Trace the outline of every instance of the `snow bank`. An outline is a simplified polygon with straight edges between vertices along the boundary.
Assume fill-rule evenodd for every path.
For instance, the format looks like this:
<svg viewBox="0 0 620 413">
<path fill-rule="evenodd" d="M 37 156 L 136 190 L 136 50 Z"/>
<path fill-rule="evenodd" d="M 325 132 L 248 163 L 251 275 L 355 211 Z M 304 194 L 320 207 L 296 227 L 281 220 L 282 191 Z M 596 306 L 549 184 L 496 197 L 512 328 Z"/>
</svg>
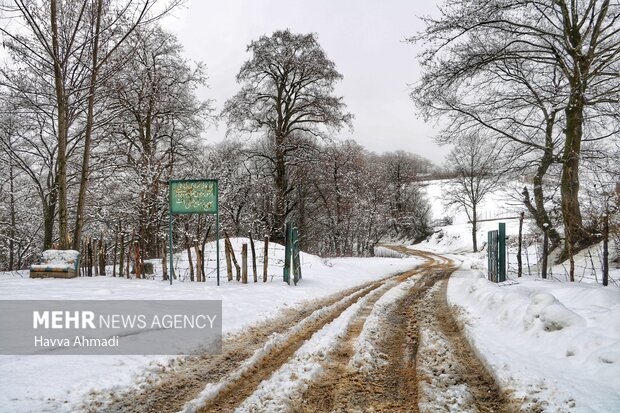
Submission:
<svg viewBox="0 0 620 413">
<path fill-rule="evenodd" d="M 501 386 L 514 391 L 514 396 L 524 401 L 522 410 L 540 409 L 544 411 L 599 412 L 620 411 L 620 288 L 578 283 L 563 283 L 523 277 L 516 284 L 500 286 L 487 281 L 481 271 L 463 270 L 456 272 L 449 281 L 448 302 L 467 310 L 462 314 L 466 333 L 481 357 L 495 374 Z"/>
</svg>

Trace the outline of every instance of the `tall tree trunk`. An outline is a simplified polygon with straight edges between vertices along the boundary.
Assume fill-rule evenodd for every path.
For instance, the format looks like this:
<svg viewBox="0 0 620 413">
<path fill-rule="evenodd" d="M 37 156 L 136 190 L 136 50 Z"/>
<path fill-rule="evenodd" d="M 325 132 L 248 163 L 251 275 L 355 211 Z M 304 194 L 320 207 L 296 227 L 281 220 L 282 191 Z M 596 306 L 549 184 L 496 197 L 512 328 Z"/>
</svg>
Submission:
<svg viewBox="0 0 620 413">
<path fill-rule="evenodd" d="M 14 181 L 15 179 L 13 162 L 10 162 L 9 169 L 9 189 L 10 217 L 9 240 L 9 259 L 7 271 L 12 271 L 14 267 L 14 259 L 15 237 L 16 218 L 15 197 L 15 185 Z"/>
<path fill-rule="evenodd" d="M 166 242 L 166 238 L 164 237 L 161 242 L 162 248 L 162 266 L 163 280 L 166 281 L 168 280 L 168 270 L 167 265 L 168 267 L 167 257 Z"/>
<path fill-rule="evenodd" d="M 57 135 L 58 141 L 57 180 L 59 218 L 59 248 L 64 250 L 69 247 L 68 226 L 67 195 L 67 141 L 68 137 L 67 116 L 67 104 L 64 81 L 59 50 L 57 14 L 57 0 L 50 0 L 50 13 L 52 37 L 52 56 L 54 71 L 54 80 L 57 105 Z"/>
<path fill-rule="evenodd" d="M 579 176 L 579 167 L 582 133 L 584 99 L 580 91 L 576 91 L 571 94 L 566 111 L 566 138 L 563 156 L 564 163 L 561 178 L 561 193 L 562 199 L 561 203 L 566 235 L 567 244 L 565 250 L 566 253 L 576 245 L 585 240 L 586 235 L 582 227 L 582 217 L 580 209 L 578 196 L 580 187 Z"/>
<path fill-rule="evenodd" d="M 241 277 L 241 269 L 236 258 L 232 244 L 226 231 L 224 232 L 225 236 L 225 242 L 228 246 L 230 259 L 231 259 L 233 264 L 234 264 L 236 271 L 236 281 L 240 281 Z"/>
<path fill-rule="evenodd" d="M 44 229 L 43 246 L 43 250 L 47 250 L 52 248 L 53 242 L 53 238 L 55 219 L 55 212 L 56 202 L 52 203 L 45 203 L 44 201 L 43 206 Z"/>
<path fill-rule="evenodd" d="M 227 277 L 229 282 L 232 281 L 233 277 L 232 264 L 231 257 L 231 253 L 229 245 L 229 244 L 225 239 L 225 256 L 227 273 Z"/>
<path fill-rule="evenodd" d="M 196 255 L 196 281 L 199 282 L 203 282 L 204 280 L 204 275 L 202 272 L 202 252 L 201 254 L 200 246 L 197 239 L 195 239 L 194 242 L 194 247 Z"/>
<path fill-rule="evenodd" d="M 472 226 L 472 236 L 473 252 L 477 252 L 478 251 L 477 244 L 477 209 L 475 204 L 474 203 L 472 210 L 472 220 L 471 218 Z"/>
<path fill-rule="evenodd" d="M 87 275 L 90 277 L 94 276 L 93 275 L 93 242 L 91 237 L 89 237 L 87 241 Z"/>
<path fill-rule="evenodd" d="M 190 275 L 190 281 L 193 282 L 194 280 L 194 271 L 191 250 L 192 246 L 190 242 L 189 233 L 189 223 L 185 222 L 185 236 L 184 234 L 185 241 L 185 245 L 187 250 L 188 262 L 189 269 Z"/>
<path fill-rule="evenodd" d="M 98 67 L 99 35 L 103 0 L 97 0 L 96 10 L 94 39 L 92 46 L 92 52 L 91 71 L 87 109 L 87 113 L 83 155 L 78 201 L 76 213 L 76 221 L 74 231 L 73 243 L 74 249 L 80 245 L 81 235 L 84 221 L 83 217 L 89 180 L 89 168 L 91 141 L 92 141 L 94 108 Z"/>
<path fill-rule="evenodd" d="M 99 242 L 99 251 L 98 255 L 99 261 L 99 274 L 102 276 L 106 276 L 105 262 L 106 256 L 106 243 L 105 243 L 103 238 L 103 234 L 101 234 L 101 238 Z"/>
<path fill-rule="evenodd" d="M 135 228 L 136 227 L 132 228 L 132 233 L 130 243 L 128 244 L 127 253 L 127 259 L 126 272 L 127 278 L 130 278 L 130 263 L 132 259 L 132 255 L 134 255 L 134 250 L 135 236 L 136 232 Z M 134 267 L 135 269 L 136 265 L 134 262 Z"/>
<path fill-rule="evenodd" d="M 242 261 L 242 283 L 247 284 L 248 280 L 248 251 L 247 244 L 243 242 L 242 247 L 241 253 Z"/>
<path fill-rule="evenodd" d="M 551 243 L 550 249 L 553 250 L 559 246 L 561 242 L 560 234 L 552 224 L 545 206 L 545 199 L 543 187 L 543 179 L 553 162 L 553 130 L 555 123 L 555 114 L 547 115 L 545 134 L 545 147 L 544 152 L 533 178 L 533 184 L 534 204 L 532 204 L 527 187 L 524 187 L 523 193 L 525 206 L 533 217 L 538 228 L 544 232 L 546 227 Z"/>
<path fill-rule="evenodd" d="M 113 258 L 113 262 L 112 277 L 116 277 L 117 256 L 118 248 L 118 240 L 120 229 L 120 223 L 117 227 L 117 232 L 116 230 L 114 241 Z"/>
<path fill-rule="evenodd" d="M 94 268 L 94 274 L 96 277 L 99 276 L 99 250 L 98 246 L 99 242 L 96 238 L 93 243 L 92 250 L 93 250 L 92 259 L 92 264 Z"/>
<path fill-rule="evenodd" d="M 593 25 L 582 31 L 581 24 L 575 15 L 576 11 L 568 8 L 565 3 L 559 3 L 565 23 L 564 31 L 565 47 L 572 60 L 571 74 L 567 75 L 570 88 L 570 94 L 565 111 L 566 118 L 565 137 L 565 143 L 563 155 L 563 168 L 561 178 L 562 211 L 565 227 L 566 243 L 563 255 L 567 254 L 572 258 L 574 247 L 582 246 L 588 243 L 590 237 L 584 229 L 582 223 L 582 217 L 579 202 L 579 191 L 580 187 L 579 172 L 587 85 L 590 75 L 590 66 L 597 50 L 602 23 L 609 10 L 609 0 L 602 0 L 600 7 L 600 11 L 596 17 L 592 17 Z M 586 46 L 586 36 L 590 37 L 590 44 Z"/>
<path fill-rule="evenodd" d="M 201 269 L 203 276 L 204 277 L 206 277 L 206 269 L 207 265 L 206 262 L 208 259 L 208 257 L 205 252 L 206 250 L 206 244 L 212 227 L 210 224 L 202 240 L 201 248 L 202 254 L 202 258 L 203 258 L 201 263 L 202 267 Z M 203 281 L 206 282 L 206 278 L 204 278 L 203 277 Z"/>
<path fill-rule="evenodd" d="M 287 213 L 286 196 L 288 183 L 286 177 L 285 155 L 282 147 L 284 138 L 281 136 L 276 136 L 276 142 L 275 177 L 275 204 L 274 217 L 271 232 L 271 238 L 273 241 L 282 243 L 284 240 L 284 227 L 286 220 Z"/>
<path fill-rule="evenodd" d="M 120 243 L 119 248 L 120 249 L 119 254 L 119 277 L 123 277 L 125 252 L 124 241 L 124 233 L 121 228 L 120 223 L 119 225 L 120 238 L 119 245 Z"/>
</svg>

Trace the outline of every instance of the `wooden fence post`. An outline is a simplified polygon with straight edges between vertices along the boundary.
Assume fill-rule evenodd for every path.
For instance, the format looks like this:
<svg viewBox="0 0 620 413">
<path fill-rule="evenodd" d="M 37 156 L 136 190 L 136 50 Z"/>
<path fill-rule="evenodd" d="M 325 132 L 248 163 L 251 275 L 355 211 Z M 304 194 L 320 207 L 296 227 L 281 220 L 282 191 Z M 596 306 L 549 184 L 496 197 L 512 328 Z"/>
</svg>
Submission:
<svg viewBox="0 0 620 413">
<path fill-rule="evenodd" d="M 193 282 L 194 280 L 194 273 L 193 262 L 191 252 L 191 245 L 189 237 L 189 224 L 187 221 L 185 224 L 185 244 L 187 252 L 188 259 L 188 263 L 190 274 L 190 281 Z"/>
<path fill-rule="evenodd" d="M 285 224 L 285 259 L 283 273 L 283 281 L 290 285 L 291 265 L 292 240 L 291 242 L 292 235 L 292 225 L 290 222 Z"/>
<path fill-rule="evenodd" d="M 268 256 L 269 236 L 265 234 L 264 241 L 264 252 L 263 273 L 263 282 L 267 282 L 268 270 Z"/>
<path fill-rule="evenodd" d="M 251 249 L 252 255 L 252 260 L 253 276 L 253 280 L 256 284 L 257 280 L 257 268 L 256 257 L 255 246 L 253 238 L 251 232 L 249 235 Z"/>
<path fill-rule="evenodd" d="M 232 244 L 229 238 L 227 233 L 225 231 L 225 242 L 228 243 L 230 255 L 231 258 L 236 270 L 236 280 L 240 282 L 241 276 L 241 270 L 236 258 Z"/>
<path fill-rule="evenodd" d="M 194 242 L 194 247 L 196 255 L 196 282 L 200 282 L 204 281 L 204 274 L 202 274 L 202 253 L 201 253 L 199 244 L 197 239 L 195 239 Z"/>
<path fill-rule="evenodd" d="M 604 219 L 603 226 L 604 224 L 603 231 L 603 278 L 602 283 L 603 281 L 603 286 L 608 286 L 609 272 L 609 254 L 608 250 L 609 232 L 609 213 L 607 209 Z"/>
<path fill-rule="evenodd" d="M 247 243 L 243 243 L 242 245 L 242 249 L 241 253 L 242 257 L 242 283 L 247 284 L 248 266 L 247 247 Z"/>
<path fill-rule="evenodd" d="M 141 267 L 140 246 L 138 240 L 134 241 L 134 255 L 135 273 L 136 279 L 140 279 L 142 277 L 141 272 L 142 268 Z"/>
<path fill-rule="evenodd" d="M 226 239 L 224 244 L 225 248 L 225 256 L 227 273 L 227 277 L 229 282 L 232 281 L 233 277 L 232 267 L 231 258 L 231 254 L 229 244 Z"/>
</svg>

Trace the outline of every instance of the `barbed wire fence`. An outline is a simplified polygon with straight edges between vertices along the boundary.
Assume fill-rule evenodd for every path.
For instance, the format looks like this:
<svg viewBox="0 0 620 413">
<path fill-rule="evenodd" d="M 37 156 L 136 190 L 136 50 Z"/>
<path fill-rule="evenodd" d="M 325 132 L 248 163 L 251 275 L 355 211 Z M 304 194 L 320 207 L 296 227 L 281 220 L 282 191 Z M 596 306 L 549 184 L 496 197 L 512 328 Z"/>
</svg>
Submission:
<svg viewBox="0 0 620 413">
<path fill-rule="evenodd" d="M 575 257 L 575 281 L 579 282 L 602 283 L 603 265 L 603 248 L 598 244 L 581 251 Z M 523 237 L 522 250 L 522 274 L 525 276 L 531 276 L 541 278 L 542 259 L 543 251 L 543 241 L 542 236 L 531 237 Z M 507 245 L 507 278 L 512 279 L 518 279 L 518 262 L 517 258 L 518 246 L 518 241 L 516 236 L 508 238 Z M 554 256 L 551 254 L 547 271 L 547 278 L 559 281 L 569 281 L 569 268 L 565 263 L 559 264 L 554 264 Z M 614 271 L 609 271 L 609 284 L 613 285 L 620 286 L 620 277 L 614 277 Z M 609 268 L 612 270 L 619 267 L 612 262 Z M 610 250 L 613 244 L 610 241 Z M 617 248 L 614 242 L 612 247 Z"/>
</svg>

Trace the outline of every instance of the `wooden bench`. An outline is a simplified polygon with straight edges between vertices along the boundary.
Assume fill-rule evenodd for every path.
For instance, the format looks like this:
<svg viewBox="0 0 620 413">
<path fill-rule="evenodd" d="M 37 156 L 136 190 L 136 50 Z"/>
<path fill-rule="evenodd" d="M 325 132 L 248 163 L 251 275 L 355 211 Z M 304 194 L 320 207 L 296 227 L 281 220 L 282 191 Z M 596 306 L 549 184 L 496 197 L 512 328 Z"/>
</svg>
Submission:
<svg viewBox="0 0 620 413">
<path fill-rule="evenodd" d="M 30 265 L 30 278 L 72 278 L 77 277 L 78 273 L 80 255 L 78 251 L 72 250 L 47 250 L 42 253 L 38 264 Z"/>
</svg>

